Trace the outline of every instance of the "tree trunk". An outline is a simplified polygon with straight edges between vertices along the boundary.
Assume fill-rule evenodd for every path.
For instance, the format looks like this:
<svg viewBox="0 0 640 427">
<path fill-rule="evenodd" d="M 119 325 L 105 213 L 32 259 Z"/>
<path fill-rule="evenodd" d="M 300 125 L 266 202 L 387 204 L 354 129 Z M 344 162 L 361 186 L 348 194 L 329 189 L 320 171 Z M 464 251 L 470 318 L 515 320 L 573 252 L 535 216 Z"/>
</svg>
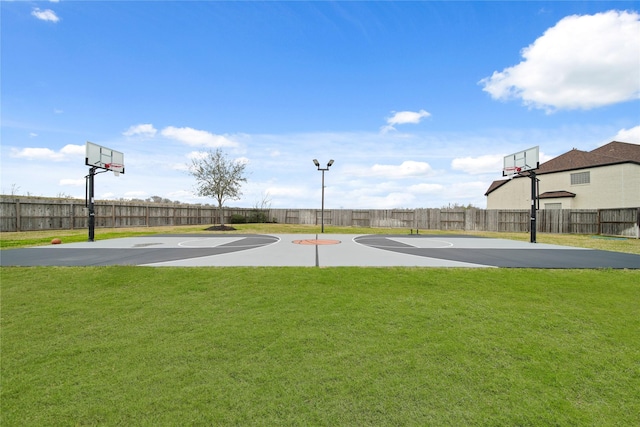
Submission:
<svg viewBox="0 0 640 427">
<path fill-rule="evenodd" d="M 224 212 L 222 203 L 219 202 L 219 215 L 220 225 L 223 226 L 224 226 Z"/>
</svg>

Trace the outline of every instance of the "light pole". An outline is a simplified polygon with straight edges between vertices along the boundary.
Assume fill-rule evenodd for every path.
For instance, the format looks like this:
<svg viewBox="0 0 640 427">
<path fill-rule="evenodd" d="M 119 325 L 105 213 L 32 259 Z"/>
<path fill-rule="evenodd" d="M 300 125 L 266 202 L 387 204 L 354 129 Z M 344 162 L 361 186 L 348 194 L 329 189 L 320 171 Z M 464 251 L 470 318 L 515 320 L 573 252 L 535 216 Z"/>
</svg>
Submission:
<svg viewBox="0 0 640 427">
<path fill-rule="evenodd" d="M 325 189 L 324 180 L 324 172 L 329 170 L 329 169 L 334 162 L 333 158 L 328 162 L 326 168 L 321 168 L 319 163 L 317 159 L 313 159 L 313 162 L 319 171 L 322 171 L 322 196 L 321 219 L 321 233 L 324 233 L 324 187 Z"/>
</svg>

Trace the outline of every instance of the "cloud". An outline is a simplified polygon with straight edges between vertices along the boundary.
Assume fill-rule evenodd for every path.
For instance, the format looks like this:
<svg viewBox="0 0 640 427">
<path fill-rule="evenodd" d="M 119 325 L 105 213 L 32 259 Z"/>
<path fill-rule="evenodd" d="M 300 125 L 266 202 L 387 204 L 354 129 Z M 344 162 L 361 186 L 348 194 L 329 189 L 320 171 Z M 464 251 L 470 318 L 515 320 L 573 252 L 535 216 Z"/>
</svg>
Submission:
<svg viewBox="0 0 640 427">
<path fill-rule="evenodd" d="M 576 15 L 565 17 L 522 51 L 523 61 L 480 81 L 484 90 L 497 100 L 521 99 L 524 105 L 550 112 L 560 109 L 589 109 L 633 100 L 640 98 L 640 65 L 638 59 L 640 48 L 640 15 L 636 12 L 612 11 L 590 15 Z"/>
<path fill-rule="evenodd" d="M 86 146 L 84 145 L 78 145 L 68 144 L 63 147 L 60 151 L 60 153 L 66 156 L 80 156 L 84 157 L 86 153 Z"/>
<path fill-rule="evenodd" d="M 383 126 L 380 130 L 384 133 L 395 129 L 395 125 L 406 124 L 418 124 L 422 119 L 432 115 L 423 109 L 417 112 L 407 111 L 394 112 L 393 116 L 387 118 L 387 125 Z"/>
<path fill-rule="evenodd" d="M 165 137 L 177 140 L 190 146 L 217 147 L 236 147 L 238 144 L 225 136 L 213 134 L 209 132 L 188 127 L 177 128 L 177 127 L 170 126 L 163 129 L 160 133 Z"/>
<path fill-rule="evenodd" d="M 419 183 L 421 184 L 417 184 L 409 186 L 407 190 L 412 193 L 423 194 L 428 194 L 441 192 L 445 188 L 440 184 Z"/>
<path fill-rule="evenodd" d="M 152 124 L 139 124 L 130 127 L 122 134 L 129 137 L 134 136 L 139 136 L 149 138 L 151 138 L 155 136 L 158 130 L 154 128 Z"/>
<path fill-rule="evenodd" d="M 57 162 L 70 160 L 80 158 L 84 158 L 85 152 L 85 146 L 68 144 L 58 151 L 57 152 L 48 148 L 24 148 L 20 150 L 14 149 L 13 148 L 11 156 L 15 158 L 24 158 L 30 160 L 47 160 Z"/>
<path fill-rule="evenodd" d="M 200 160 L 206 158 L 208 154 L 206 151 L 193 151 L 189 153 L 187 153 L 186 157 L 191 160 Z"/>
<path fill-rule="evenodd" d="M 453 159 L 451 163 L 451 168 L 454 170 L 462 171 L 469 174 L 497 173 L 501 171 L 504 155 L 484 155 L 477 157 L 466 157 Z"/>
<path fill-rule="evenodd" d="M 613 140 L 621 142 L 625 142 L 637 144 L 640 144 L 640 126 L 636 126 L 630 129 L 622 129 L 614 136 Z M 606 141 L 609 142 L 611 141 Z"/>
<path fill-rule="evenodd" d="M 60 179 L 59 181 L 59 185 L 66 186 L 81 187 L 86 185 L 86 181 L 83 177 L 82 179 Z"/>
<path fill-rule="evenodd" d="M 145 191 L 128 191 L 124 193 L 124 198 L 131 199 L 137 198 L 141 198 L 146 197 L 148 193 Z"/>
<path fill-rule="evenodd" d="M 376 164 L 371 167 L 369 175 L 380 176 L 392 179 L 399 179 L 418 176 L 429 176 L 432 172 L 432 168 L 427 162 L 405 161 L 399 165 L 384 165 Z"/>
<path fill-rule="evenodd" d="M 42 10 L 38 8 L 34 8 L 30 14 L 40 20 L 57 23 L 60 19 L 53 10 L 49 9 Z"/>
</svg>

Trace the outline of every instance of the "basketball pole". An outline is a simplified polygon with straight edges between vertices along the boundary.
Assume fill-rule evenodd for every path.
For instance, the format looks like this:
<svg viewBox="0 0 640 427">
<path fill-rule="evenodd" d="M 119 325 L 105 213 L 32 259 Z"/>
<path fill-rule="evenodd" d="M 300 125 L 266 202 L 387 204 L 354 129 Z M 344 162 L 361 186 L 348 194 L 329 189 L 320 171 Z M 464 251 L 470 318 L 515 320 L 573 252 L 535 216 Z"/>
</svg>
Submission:
<svg viewBox="0 0 640 427">
<path fill-rule="evenodd" d="M 88 209 L 89 213 L 88 224 L 88 242 L 94 242 L 95 234 L 95 217 L 94 194 L 94 178 L 96 174 L 96 167 L 92 167 L 89 171 L 88 180 L 89 180 L 88 191 Z"/>
<path fill-rule="evenodd" d="M 536 243 L 536 231 L 537 227 L 536 223 L 537 217 L 537 209 L 536 205 L 537 195 L 537 182 L 536 175 L 534 170 L 529 170 L 529 176 L 531 180 L 531 207 L 530 230 L 530 243 Z"/>
</svg>

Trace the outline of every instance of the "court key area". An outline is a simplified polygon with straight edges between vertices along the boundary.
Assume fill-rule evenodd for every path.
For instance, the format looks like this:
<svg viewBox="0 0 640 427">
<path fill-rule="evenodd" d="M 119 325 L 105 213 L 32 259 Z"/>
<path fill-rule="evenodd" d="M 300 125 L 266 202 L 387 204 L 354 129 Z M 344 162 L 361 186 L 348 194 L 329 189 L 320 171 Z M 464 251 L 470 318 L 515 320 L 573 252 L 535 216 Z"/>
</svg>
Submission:
<svg viewBox="0 0 640 427">
<path fill-rule="evenodd" d="M 268 235 L 160 235 L 80 242 L 0 251 L 1 266 L 94 266 L 121 265 L 189 267 L 210 266 L 284 266 L 317 267 L 357 266 L 380 267 L 402 266 L 413 267 L 457 267 L 480 268 L 484 267 L 576 269 L 608 268 L 619 269 L 640 269 L 640 255 L 527 242 L 456 235 L 365 235 L 321 234 L 306 235 L 294 234 Z"/>
</svg>

